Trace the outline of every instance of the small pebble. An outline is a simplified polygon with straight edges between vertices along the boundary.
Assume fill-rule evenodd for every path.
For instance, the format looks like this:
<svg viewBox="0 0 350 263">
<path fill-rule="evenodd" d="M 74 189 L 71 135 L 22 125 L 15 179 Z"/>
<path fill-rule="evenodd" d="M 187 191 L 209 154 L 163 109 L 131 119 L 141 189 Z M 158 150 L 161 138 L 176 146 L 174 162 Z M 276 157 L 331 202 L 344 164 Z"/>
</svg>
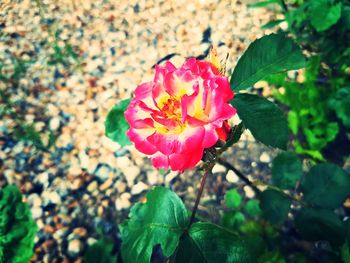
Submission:
<svg viewBox="0 0 350 263">
<path fill-rule="evenodd" d="M 104 191 L 105 191 L 112 186 L 113 182 L 113 180 L 111 179 L 109 179 L 103 183 L 99 188 L 99 190 L 103 192 Z"/>
<path fill-rule="evenodd" d="M 149 186 L 144 183 L 140 181 L 134 185 L 131 190 L 131 194 L 134 195 L 140 194 L 141 193 L 149 188 Z"/>
<path fill-rule="evenodd" d="M 79 240 L 78 239 L 74 239 L 74 240 L 69 241 L 68 248 L 68 254 L 73 257 L 75 257 L 79 255 L 83 248 L 83 243 Z"/>
<path fill-rule="evenodd" d="M 231 170 L 229 170 L 226 175 L 226 180 L 231 183 L 237 183 L 239 181 L 239 177 Z"/>
<path fill-rule="evenodd" d="M 125 176 L 128 186 L 131 187 L 134 183 L 134 181 L 138 175 L 139 175 L 141 171 L 139 167 L 136 166 L 132 166 L 127 168 L 122 169 L 123 172 Z"/>
<path fill-rule="evenodd" d="M 60 126 L 60 119 L 56 117 L 55 117 L 51 119 L 49 124 L 49 128 L 53 131 L 57 131 Z"/>
<path fill-rule="evenodd" d="M 89 192 L 91 193 L 96 191 L 98 187 L 98 183 L 95 181 L 91 182 L 87 187 L 88 192 Z"/>
<path fill-rule="evenodd" d="M 111 168 L 107 165 L 101 164 L 103 165 L 99 165 L 94 174 L 98 178 L 103 182 L 106 181 L 109 177 L 110 172 L 111 174 Z"/>
<path fill-rule="evenodd" d="M 271 161 L 271 157 L 265 152 L 263 152 L 260 156 L 259 160 L 261 161 L 259 162 L 265 163 L 269 163 Z"/>
<path fill-rule="evenodd" d="M 218 173 L 225 173 L 226 171 L 226 169 L 223 165 L 217 164 L 213 167 L 212 172 L 213 174 Z"/>
<path fill-rule="evenodd" d="M 121 194 L 119 198 L 118 197 L 115 203 L 116 208 L 118 211 L 120 210 L 129 208 L 131 205 L 130 199 L 131 197 L 130 193 L 125 193 Z"/>
</svg>

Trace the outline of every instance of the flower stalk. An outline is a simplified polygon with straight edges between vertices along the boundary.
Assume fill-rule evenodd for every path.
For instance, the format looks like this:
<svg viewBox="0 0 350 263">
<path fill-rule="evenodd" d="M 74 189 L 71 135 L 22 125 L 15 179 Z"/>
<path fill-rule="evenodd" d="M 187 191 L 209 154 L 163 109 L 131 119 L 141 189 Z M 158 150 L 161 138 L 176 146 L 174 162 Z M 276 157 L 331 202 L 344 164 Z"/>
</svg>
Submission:
<svg viewBox="0 0 350 263">
<path fill-rule="evenodd" d="M 211 163 L 210 163 L 206 169 L 201 179 L 200 184 L 199 190 L 198 190 L 194 206 L 192 210 L 192 212 L 189 223 L 188 228 L 189 229 L 190 227 L 194 222 L 199 203 L 202 196 L 202 195 L 206 181 L 208 174 L 211 174 L 211 171 L 213 167 L 215 164 L 215 162 Z"/>
</svg>

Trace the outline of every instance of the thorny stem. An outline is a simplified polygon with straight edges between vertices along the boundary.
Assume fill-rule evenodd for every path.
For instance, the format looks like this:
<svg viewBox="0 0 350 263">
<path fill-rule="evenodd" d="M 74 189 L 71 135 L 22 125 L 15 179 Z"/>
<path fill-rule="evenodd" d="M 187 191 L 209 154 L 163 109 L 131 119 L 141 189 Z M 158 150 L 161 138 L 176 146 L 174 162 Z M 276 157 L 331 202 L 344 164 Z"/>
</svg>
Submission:
<svg viewBox="0 0 350 263">
<path fill-rule="evenodd" d="M 247 178 L 244 174 L 237 169 L 231 164 L 224 160 L 220 158 L 219 160 L 218 158 L 218 163 L 235 172 L 237 176 L 253 189 L 257 195 L 261 194 L 262 191 L 256 186 L 264 186 L 279 192 L 280 193 L 289 199 L 299 203 L 300 204 L 304 206 L 309 206 L 301 200 L 295 195 L 295 190 L 293 195 L 289 194 L 285 192 L 281 189 L 275 186 L 256 180 L 252 181 Z"/>
<path fill-rule="evenodd" d="M 200 201 L 204 188 L 207 177 L 208 174 L 211 173 L 211 170 L 215 164 L 215 162 L 212 163 L 211 162 L 205 170 L 205 172 L 201 178 L 200 187 L 197 194 L 194 206 L 192 210 L 192 212 L 189 223 L 188 228 L 194 223 L 195 217 L 198 207 Z"/>
<path fill-rule="evenodd" d="M 309 205 L 307 204 L 301 200 L 294 194 L 289 194 L 285 192 L 281 189 L 278 187 L 277 187 L 257 180 L 252 183 L 257 186 L 259 185 L 264 186 L 265 186 L 276 191 L 280 193 L 284 196 L 293 201 L 297 202 L 302 205 L 307 207 Z"/>
<path fill-rule="evenodd" d="M 224 166 L 228 169 L 234 171 L 237 176 L 254 190 L 256 194 L 260 194 L 261 192 L 261 190 L 257 188 L 255 184 L 251 181 L 241 172 L 233 166 L 233 165 L 226 161 L 220 158 L 219 160 L 218 158 L 218 163 Z"/>
</svg>

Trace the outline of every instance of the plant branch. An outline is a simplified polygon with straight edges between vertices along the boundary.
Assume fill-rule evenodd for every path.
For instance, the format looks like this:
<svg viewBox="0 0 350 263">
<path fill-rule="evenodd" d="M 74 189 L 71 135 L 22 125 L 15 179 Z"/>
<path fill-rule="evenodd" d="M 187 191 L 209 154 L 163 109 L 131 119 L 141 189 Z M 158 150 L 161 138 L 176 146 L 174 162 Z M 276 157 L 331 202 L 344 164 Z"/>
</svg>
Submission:
<svg viewBox="0 0 350 263">
<path fill-rule="evenodd" d="M 276 191 L 277 191 L 291 200 L 297 202 L 302 205 L 304 206 L 308 206 L 308 205 L 295 195 L 295 190 L 293 195 L 288 194 L 278 187 L 262 182 L 258 180 L 251 181 L 237 169 L 232 165 L 226 161 L 220 158 L 219 160 L 218 158 L 218 163 L 235 172 L 237 176 L 253 189 L 258 196 L 262 191 L 256 186 L 262 186 L 267 187 Z"/>
<path fill-rule="evenodd" d="M 231 164 L 225 160 L 224 160 L 220 158 L 218 159 L 218 163 L 224 166 L 228 169 L 233 171 L 238 177 L 253 189 L 256 194 L 260 194 L 261 193 L 260 189 L 258 189 L 254 183 L 255 182 L 250 181 L 244 174 L 237 169 Z"/>
<path fill-rule="evenodd" d="M 211 173 L 211 170 L 215 164 L 215 161 L 214 163 L 210 163 L 206 169 L 201 179 L 200 186 L 200 187 L 197 194 L 194 206 L 192 210 L 192 212 L 189 223 L 188 228 L 194 223 L 195 217 L 198 207 L 200 201 L 204 188 L 206 180 L 208 174 Z"/>
</svg>

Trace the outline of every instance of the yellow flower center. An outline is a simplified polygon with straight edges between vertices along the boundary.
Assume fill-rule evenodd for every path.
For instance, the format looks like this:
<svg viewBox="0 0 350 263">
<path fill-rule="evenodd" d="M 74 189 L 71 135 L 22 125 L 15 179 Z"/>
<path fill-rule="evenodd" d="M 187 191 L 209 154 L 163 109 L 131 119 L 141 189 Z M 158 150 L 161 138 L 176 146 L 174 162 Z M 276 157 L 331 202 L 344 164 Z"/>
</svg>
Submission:
<svg viewBox="0 0 350 263">
<path fill-rule="evenodd" d="M 155 127 L 157 131 L 163 134 L 168 133 L 175 134 L 179 134 L 183 131 L 186 126 L 186 124 L 182 122 L 181 106 L 180 99 L 176 97 L 171 96 L 167 94 L 167 95 L 160 99 L 160 100 L 158 104 L 161 111 L 164 114 L 165 118 L 171 120 L 176 121 L 177 124 L 175 128 L 173 127 L 166 127 L 165 125 L 155 122 Z"/>
</svg>

